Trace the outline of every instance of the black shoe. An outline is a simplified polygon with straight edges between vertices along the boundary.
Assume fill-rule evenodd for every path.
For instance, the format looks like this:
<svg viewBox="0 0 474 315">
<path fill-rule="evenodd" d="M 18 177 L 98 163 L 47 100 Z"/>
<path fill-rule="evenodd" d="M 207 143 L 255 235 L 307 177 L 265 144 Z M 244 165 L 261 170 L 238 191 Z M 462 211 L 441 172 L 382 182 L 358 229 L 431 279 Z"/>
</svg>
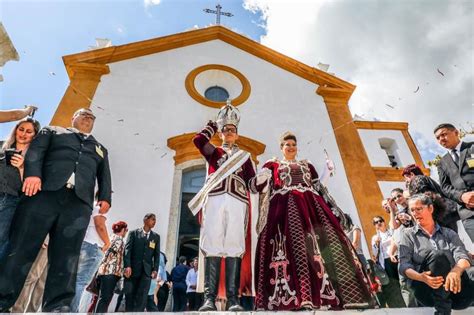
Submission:
<svg viewBox="0 0 474 315">
<path fill-rule="evenodd" d="M 1 308 L 0 309 L 0 313 L 11 313 L 10 309 L 6 309 L 5 307 L 5 309 Z"/>
<path fill-rule="evenodd" d="M 49 311 L 51 313 L 70 313 L 71 311 L 70 307 L 65 305 L 61 306 L 58 306 Z"/>
<path fill-rule="evenodd" d="M 239 304 L 237 303 L 228 307 L 228 311 L 233 312 L 242 312 L 246 310 Z"/>
<path fill-rule="evenodd" d="M 205 303 L 200 307 L 198 311 L 202 312 L 209 311 L 218 311 L 215 305 L 215 301 L 217 296 L 219 281 L 221 261 L 221 257 L 205 257 L 205 266 L 204 277 L 205 275 L 204 284 L 204 295 Z"/>
<path fill-rule="evenodd" d="M 200 312 L 206 312 L 213 311 L 217 311 L 217 309 L 215 305 L 215 302 L 211 300 L 206 300 L 202 306 L 197 310 Z"/>
<path fill-rule="evenodd" d="M 238 292 L 240 285 L 240 276 L 241 262 L 241 258 L 233 257 L 226 257 L 225 263 L 226 273 L 225 271 L 226 281 L 226 290 L 228 311 L 239 312 L 245 311 L 244 309 L 239 303 Z"/>
</svg>

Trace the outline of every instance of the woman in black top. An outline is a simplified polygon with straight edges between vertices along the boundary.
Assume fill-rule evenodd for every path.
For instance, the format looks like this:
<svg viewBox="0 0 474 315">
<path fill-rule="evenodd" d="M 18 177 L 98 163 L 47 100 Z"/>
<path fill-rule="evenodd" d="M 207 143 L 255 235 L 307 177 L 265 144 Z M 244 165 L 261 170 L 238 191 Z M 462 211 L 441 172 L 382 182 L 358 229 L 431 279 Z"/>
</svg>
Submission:
<svg viewBox="0 0 474 315">
<path fill-rule="evenodd" d="M 25 118 L 17 123 L 4 143 L 0 152 L 0 260 L 5 255 L 8 243 L 8 238 L 11 224 L 15 210 L 19 201 L 22 187 L 24 161 L 24 157 L 29 146 L 35 135 L 39 132 L 40 124 L 35 120 L 31 118 Z"/>
</svg>

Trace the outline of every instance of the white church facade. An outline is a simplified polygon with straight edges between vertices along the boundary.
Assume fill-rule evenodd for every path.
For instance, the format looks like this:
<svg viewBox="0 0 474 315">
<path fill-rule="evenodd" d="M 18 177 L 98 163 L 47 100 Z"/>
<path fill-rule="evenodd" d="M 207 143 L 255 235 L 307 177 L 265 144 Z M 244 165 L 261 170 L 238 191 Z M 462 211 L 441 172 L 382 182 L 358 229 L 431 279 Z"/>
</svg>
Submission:
<svg viewBox="0 0 474 315">
<path fill-rule="evenodd" d="M 50 124 L 68 126 L 72 113 L 80 107 L 90 107 L 97 116 L 94 132 L 95 137 L 108 148 L 114 192 L 109 221 L 124 220 L 133 228 L 140 227 L 144 213 L 153 212 L 157 214 L 157 225 L 155 229 L 162 237 L 161 248 L 172 263 L 178 254 L 189 253 L 197 246 L 198 225 L 186 206 L 187 202 L 199 189 L 205 179 L 205 162 L 194 147 L 191 140 L 194 134 L 202 128 L 208 120 L 213 119 L 225 101 L 215 101 L 212 94 L 228 96 L 241 113 L 239 146 L 252 153 L 258 169 L 269 158 L 281 156 L 278 140 L 283 131 L 292 131 L 298 137 L 299 159 L 310 159 L 320 173 L 326 166 L 326 152 L 335 165 L 335 174 L 326 181 L 329 190 L 343 210 L 351 215 L 355 223 L 362 227 L 367 241 L 374 232 L 371 219 L 375 215 L 386 215 L 381 208 L 381 201 L 393 187 L 404 187 L 400 168 L 413 163 L 423 166 L 420 155 L 408 131 L 408 123 L 354 121 L 347 104 L 356 86 L 328 73 L 301 63 L 221 26 L 205 28 L 149 40 L 69 55 L 63 59 L 71 81 Z"/>
</svg>

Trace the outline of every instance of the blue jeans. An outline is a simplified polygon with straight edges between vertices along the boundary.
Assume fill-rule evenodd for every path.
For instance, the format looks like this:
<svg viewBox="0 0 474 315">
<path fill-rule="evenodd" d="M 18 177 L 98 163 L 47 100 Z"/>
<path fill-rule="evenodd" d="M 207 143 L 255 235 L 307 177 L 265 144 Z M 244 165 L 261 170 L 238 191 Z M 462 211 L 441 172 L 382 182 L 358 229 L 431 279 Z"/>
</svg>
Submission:
<svg viewBox="0 0 474 315">
<path fill-rule="evenodd" d="M 71 312 L 79 312 L 80 303 L 82 295 L 90 295 L 85 293 L 85 289 L 92 279 L 100 264 L 104 255 L 100 247 L 96 244 L 91 244 L 85 241 L 82 243 L 78 266 L 77 276 L 76 283 L 75 295 L 71 303 Z"/>
<path fill-rule="evenodd" d="M 4 193 L 0 193 L 0 261 L 7 253 L 9 239 L 10 229 L 14 214 L 20 199 L 19 197 Z"/>
</svg>

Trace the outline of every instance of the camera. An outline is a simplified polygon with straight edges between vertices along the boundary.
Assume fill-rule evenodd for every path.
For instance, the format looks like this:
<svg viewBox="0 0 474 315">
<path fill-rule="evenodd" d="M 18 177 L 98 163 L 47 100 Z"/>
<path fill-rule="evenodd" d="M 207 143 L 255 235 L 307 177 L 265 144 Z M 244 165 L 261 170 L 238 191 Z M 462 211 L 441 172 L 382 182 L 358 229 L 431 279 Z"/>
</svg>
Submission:
<svg viewBox="0 0 474 315">
<path fill-rule="evenodd" d="M 22 151 L 10 148 L 11 149 L 6 149 L 5 152 L 6 165 L 11 165 L 11 160 L 14 154 L 21 154 L 22 152 Z"/>
</svg>

